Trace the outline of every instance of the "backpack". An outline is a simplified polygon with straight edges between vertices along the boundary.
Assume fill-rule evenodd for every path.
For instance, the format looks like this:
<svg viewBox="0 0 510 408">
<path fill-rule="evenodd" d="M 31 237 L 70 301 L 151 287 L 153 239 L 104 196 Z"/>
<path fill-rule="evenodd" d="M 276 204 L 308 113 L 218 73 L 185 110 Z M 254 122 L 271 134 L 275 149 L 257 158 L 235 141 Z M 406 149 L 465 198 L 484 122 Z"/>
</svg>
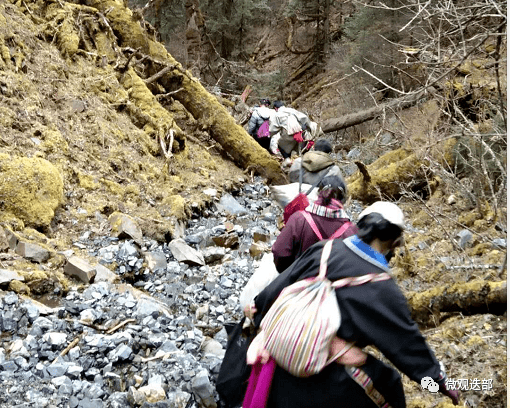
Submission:
<svg viewBox="0 0 510 408">
<path fill-rule="evenodd" d="M 246 363 L 246 354 L 249 346 L 255 335 L 249 328 L 245 330 L 244 325 L 246 318 L 244 317 L 236 324 L 225 323 L 225 328 L 228 335 L 228 340 L 226 350 L 216 382 L 216 389 L 223 402 L 229 407 L 237 407 L 242 401 L 247 387 L 251 369 Z"/>
<path fill-rule="evenodd" d="M 284 224 L 286 224 L 291 215 L 296 212 L 305 210 L 309 206 L 309 201 L 306 193 L 299 193 L 292 201 L 285 206 L 283 214 L 283 218 Z"/>
<path fill-rule="evenodd" d="M 320 241 L 324 239 L 310 213 L 306 211 L 302 211 L 302 214 Z M 350 221 L 346 221 L 342 226 L 337 229 L 328 239 L 333 239 L 340 238 L 344 233 L 352 224 Z"/>
<path fill-rule="evenodd" d="M 353 343 L 348 343 L 346 347 L 335 355 L 330 356 L 330 346 L 340 326 L 341 316 L 336 297 L 335 289 L 346 286 L 355 286 L 374 281 L 380 281 L 390 279 L 390 275 L 386 273 L 370 274 L 354 277 L 348 277 L 332 282 L 328 280 L 326 276 L 328 260 L 334 240 L 328 240 L 324 246 L 322 251 L 318 276 L 300 280 L 282 290 L 280 294 L 262 320 L 258 336 L 263 336 L 260 340 L 264 347 L 275 360 L 278 365 L 296 377 L 307 377 L 318 373 L 326 366 L 344 354 L 352 347 Z"/>
<path fill-rule="evenodd" d="M 304 211 L 308 207 L 309 203 L 308 196 L 319 184 L 322 178 L 310 187 L 310 188 L 306 193 L 302 193 L 301 190 L 303 173 L 302 162 L 302 158 L 301 161 L 299 177 L 299 192 L 297 196 L 290 202 L 286 205 L 284 209 L 283 216 L 284 223 L 285 225 L 292 214 L 299 211 Z"/>
<path fill-rule="evenodd" d="M 265 120 L 260 126 L 257 131 L 257 138 L 265 138 L 270 136 L 269 127 L 269 120 Z"/>
</svg>

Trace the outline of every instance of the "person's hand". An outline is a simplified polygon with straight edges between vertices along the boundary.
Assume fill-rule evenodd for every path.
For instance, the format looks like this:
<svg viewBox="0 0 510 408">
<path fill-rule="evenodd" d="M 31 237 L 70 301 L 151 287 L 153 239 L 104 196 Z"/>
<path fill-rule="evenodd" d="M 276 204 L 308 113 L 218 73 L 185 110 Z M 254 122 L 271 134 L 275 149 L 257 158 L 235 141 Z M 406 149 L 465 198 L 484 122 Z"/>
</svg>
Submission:
<svg viewBox="0 0 510 408">
<path fill-rule="evenodd" d="M 245 316 L 249 318 L 249 319 L 253 321 L 253 318 L 257 311 L 256 307 L 253 301 L 251 303 L 245 306 L 243 311 Z"/>
<path fill-rule="evenodd" d="M 361 366 L 366 363 L 367 355 L 363 350 L 358 347 L 354 346 L 354 344 L 350 343 L 345 340 L 335 336 L 331 342 L 330 351 L 330 356 L 336 356 L 338 353 L 343 352 L 343 354 L 335 360 L 339 364 L 344 365 Z"/>
<path fill-rule="evenodd" d="M 299 143 L 303 142 L 304 140 L 302 136 L 302 132 L 298 132 L 293 135 L 294 140 Z"/>
<path fill-rule="evenodd" d="M 452 402 L 453 405 L 459 405 L 460 393 L 458 390 L 451 390 L 447 389 L 444 382 L 439 386 L 439 391 L 444 395 L 450 398 Z"/>
</svg>

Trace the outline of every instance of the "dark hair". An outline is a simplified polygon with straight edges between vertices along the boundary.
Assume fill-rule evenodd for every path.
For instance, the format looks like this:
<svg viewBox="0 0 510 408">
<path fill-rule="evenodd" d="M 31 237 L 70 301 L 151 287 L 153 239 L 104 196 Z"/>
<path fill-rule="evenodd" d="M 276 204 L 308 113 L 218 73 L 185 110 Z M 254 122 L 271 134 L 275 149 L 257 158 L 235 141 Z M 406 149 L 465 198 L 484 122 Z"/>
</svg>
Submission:
<svg viewBox="0 0 510 408">
<path fill-rule="evenodd" d="M 366 215 L 358 221 L 357 226 L 359 230 L 357 234 L 360 239 L 369 245 L 376 237 L 382 241 L 393 241 L 399 238 L 402 234 L 402 229 L 396 225 L 389 222 L 380 214 L 375 213 L 371 213 Z"/>
<path fill-rule="evenodd" d="M 270 106 L 271 104 L 270 100 L 265 98 L 261 98 L 263 99 L 260 99 L 260 104 L 266 106 Z"/>
<path fill-rule="evenodd" d="M 331 143 L 326 139 L 319 139 L 314 145 L 314 150 L 319 151 L 321 151 L 325 153 L 331 153 L 333 149 Z"/>
<path fill-rule="evenodd" d="M 318 185 L 319 189 L 319 194 L 322 198 L 322 205 L 326 206 L 330 203 L 332 199 L 336 199 L 343 203 L 345 203 L 347 196 L 347 189 L 345 184 L 343 180 L 338 176 L 334 175 L 335 176 L 327 176 L 322 179 Z"/>
<path fill-rule="evenodd" d="M 275 108 L 279 108 L 285 105 L 284 104 L 282 101 L 276 100 L 278 101 L 274 101 L 273 103 L 273 107 Z"/>
</svg>

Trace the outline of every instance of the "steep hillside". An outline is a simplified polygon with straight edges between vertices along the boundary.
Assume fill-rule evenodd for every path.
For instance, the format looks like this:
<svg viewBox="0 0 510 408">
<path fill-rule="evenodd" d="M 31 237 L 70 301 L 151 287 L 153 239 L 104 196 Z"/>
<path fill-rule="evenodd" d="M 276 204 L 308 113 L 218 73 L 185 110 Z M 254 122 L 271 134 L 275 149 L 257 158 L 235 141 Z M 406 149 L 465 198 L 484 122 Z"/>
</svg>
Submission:
<svg viewBox="0 0 510 408">
<path fill-rule="evenodd" d="M 70 245 L 72 238 L 91 228 L 99 228 L 105 218 L 117 210 L 137 217 L 147 235 L 160 239 L 173 234 L 176 223 L 207 207 L 211 199 L 201 191 L 208 187 L 229 190 L 244 180 L 243 173 L 215 147 L 211 139 L 201 142 L 202 131 L 196 129 L 197 123 L 178 102 L 165 101 L 168 112 L 150 95 L 161 111 L 153 113 L 153 118 L 136 105 L 132 96 L 136 87 L 121 83 L 114 64 L 94 53 L 82 49 L 79 33 L 67 26 L 69 17 L 84 18 L 82 29 L 98 23 L 91 17 L 79 16 L 79 9 L 68 3 L 62 9 L 57 2 L 43 8 L 43 2 L 19 6 L 14 2 L 1 4 L 0 15 L 3 21 L 0 27 L 1 61 L 1 118 L 2 202 L 1 221 L 15 230 L 33 227 L 47 234 L 58 250 Z M 165 120 L 165 113 L 188 129 L 186 139 L 174 144 L 171 158 L 166 160 L 151 120 Z M 62 53 L 70 47 L 75 49 L 72 56 Z M 117 64 L 126 63 L 118 59 Z"/>
</svg>

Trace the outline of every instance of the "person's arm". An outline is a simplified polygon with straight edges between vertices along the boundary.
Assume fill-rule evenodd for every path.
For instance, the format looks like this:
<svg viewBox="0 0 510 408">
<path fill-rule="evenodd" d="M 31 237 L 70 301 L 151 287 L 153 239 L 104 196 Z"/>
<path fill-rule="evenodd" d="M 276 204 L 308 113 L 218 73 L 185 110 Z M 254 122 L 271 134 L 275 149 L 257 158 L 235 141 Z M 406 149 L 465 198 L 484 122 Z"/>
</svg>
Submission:
<svg viewBox="0 0 510 408">
<path fill-rule="evenodd" d="M 277 271 L 280 273 L 286 270 L 295 260 L 299 250 L 300 238 L 302 235 L 303 224 L 302 220 L 303 216 L 297 213 L 291 214 L 291 216 L 277 238 L 272 247 L 274 261 Z"/>
<path fill-rule="evenodd" d="M 255 136 L 256 135 L 255 132 L 257 128 L 257 125 L 259 117 L 257 110 L 256 111 L 255 109 L 250 117 L 248 124 L 248 132 L 251 136 Z"/>
<path fill-rule="evenodd" d="M 419 383 L 423 377 L 430 377 L 437 382 L 441 381 L 440 365 L 432 351 L 427 344 L 417 325 L 411 318 L 406 299 L 393 280 L 368 283 L 358 287 L 344 288 L 336 290 L 341 312 L 350 318 L 344 320 L 345 326 L 340 328 L 340 333 L 349 338 L 349 325 L 355 326 L 357 331 L 361 332 L 362 341 L 374 345 L 401 371 L 413 380 Z"/>
</svg>

